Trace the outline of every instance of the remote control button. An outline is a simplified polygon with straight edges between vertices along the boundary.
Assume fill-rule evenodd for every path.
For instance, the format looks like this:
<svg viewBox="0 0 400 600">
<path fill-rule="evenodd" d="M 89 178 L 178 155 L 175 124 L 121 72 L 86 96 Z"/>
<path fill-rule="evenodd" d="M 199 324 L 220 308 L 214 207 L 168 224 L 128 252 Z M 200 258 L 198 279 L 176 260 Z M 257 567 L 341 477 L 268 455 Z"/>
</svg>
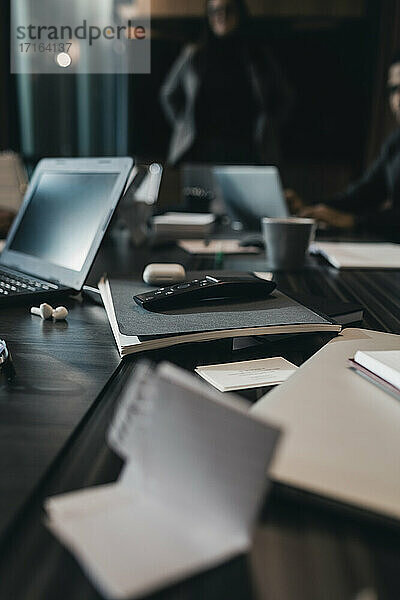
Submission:
<svg viewBox="0 0 400 600">
<path fill-rule="evenodd" d="M 181 284 L 177 286 L 176 285 L 176 289 L 185 289 L 191 286 L 191 284 L 189 283 L 184 283 L 186 284 Z"/>
</svg>

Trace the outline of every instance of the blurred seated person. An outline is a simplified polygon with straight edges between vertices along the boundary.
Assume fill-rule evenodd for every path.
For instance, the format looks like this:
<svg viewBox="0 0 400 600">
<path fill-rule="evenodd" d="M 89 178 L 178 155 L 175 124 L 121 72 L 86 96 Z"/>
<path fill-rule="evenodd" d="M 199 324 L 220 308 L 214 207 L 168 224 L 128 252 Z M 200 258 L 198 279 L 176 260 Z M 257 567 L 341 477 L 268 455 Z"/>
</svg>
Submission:
<svg viewBox="0 0 400 600">
<path fill-rule="evenodd" d="M 5 238 L 14 218 L 15 215 L 16 214 L 6 209 L 4 209 L 0 207 L 0 239 L 4 239 Z"/>
<path fill-rule="evenodd" d="M 400 236 L 400 128 L 397 128 L 384 143 L 379 156 L 359 181 L 353 184 L 344 192 L 324 203 L 308 206 L 292 191 L 288 191 L 287 195 L 292 211 L 301 216 L 312 217 L 321 223 L 337 229 L 367 231 L 396 237 Z M 392 60 L 388 73 L 388 89 L 390 108 L 399 126 L 400 124 L 400 51 Z"/>
<path fill-rule="evenodd" d="M 202 163 L 277 164 L 279 157 L 279 128 L 287 118 L 291 108 L 293 94 L 279 66 L 266 50 L 252 40 L 247 30 L 248 18 L 246 7 L 243 0 L 207 0 L 206 5 L 207 16 L 204 35 L 199 43 L 186 46 L 174 64 L 161 90 L 161 100 L 164 110 L 173 130 L 169 149 L 168 162 L 172 165 L 183 162 Z"/>
</svg>

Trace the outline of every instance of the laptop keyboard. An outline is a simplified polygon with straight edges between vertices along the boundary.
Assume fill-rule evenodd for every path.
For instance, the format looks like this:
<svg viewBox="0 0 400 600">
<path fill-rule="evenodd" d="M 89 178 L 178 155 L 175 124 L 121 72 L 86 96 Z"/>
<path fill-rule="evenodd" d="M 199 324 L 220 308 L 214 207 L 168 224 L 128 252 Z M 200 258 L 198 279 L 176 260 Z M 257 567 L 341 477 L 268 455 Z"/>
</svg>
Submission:
<svg viewBox="0 0 400 600">
<path fill-rule="evenodd" d="M 53 290 L 58 289 L 58 286 L 51 284 L 47 284 L 29 277 L 18 275 L 15 273 L 0 270 L 0 296 L 6 296 Z"/>
</svg>

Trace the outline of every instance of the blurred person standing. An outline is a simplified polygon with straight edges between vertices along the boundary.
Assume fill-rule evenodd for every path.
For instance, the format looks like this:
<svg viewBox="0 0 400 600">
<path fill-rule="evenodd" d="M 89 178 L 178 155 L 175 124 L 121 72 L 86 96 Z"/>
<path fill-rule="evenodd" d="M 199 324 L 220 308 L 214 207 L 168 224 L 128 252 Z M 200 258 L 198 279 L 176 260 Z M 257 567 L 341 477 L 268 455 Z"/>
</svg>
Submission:
<svg viewBox="0 0 400 600">
<path fill-rule="evenodd" d="M 266 50 L 250 38 L 248 30 L 248 14 L 243 0 L 207 0 L 205 32 L 200 42 L 186 46 L 174 64 L 161 90 L 161 100 L 166 115 L 172 127 L 172 134 L 167 162 L 173 165 L 184 162 L 198 162 L 240 164 L 278 164 L 280 155 L 279 140 L 281 127 L 289 115 L 293 100 L 293 94 L 279 66 Z"/>
</svg>

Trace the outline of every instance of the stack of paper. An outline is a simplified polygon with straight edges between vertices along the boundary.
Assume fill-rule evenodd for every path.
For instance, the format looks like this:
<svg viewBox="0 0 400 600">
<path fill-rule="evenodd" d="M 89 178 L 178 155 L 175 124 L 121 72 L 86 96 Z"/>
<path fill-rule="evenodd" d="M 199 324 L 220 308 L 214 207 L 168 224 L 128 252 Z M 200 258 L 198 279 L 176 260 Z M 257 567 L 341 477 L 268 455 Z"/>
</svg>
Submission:
<svg viewBox="0 0 400 600">
<path fill-rule="evenodd" d="M 109 432 L 109 444 L 127 461 L 121 479 L 117 483 L 49 499 L 46 504 L 49 528 L 74 554 L 96 586 L 109 598 L 131 598 L 137 595 L 143 595 L 195 573 L 214 566 L 248 550 L 254 523 L 267 487 L 267 470 L 280 432 L 248 416 L 246 405 L 233 397 L 221 397 L 191 375 L 165 363 L 155 369 L 143 362 L 137 369 L 126 389 Z"/>
<path fill-rule="evenodd" d="M 388 243 L 353 243 L 331 242 L 319 242 L 312 245 L 311 252 L 317 254 L 321 254 L 330 264 L 339 269 L 349 268 L 372 269 L 400 269 L 400 244 Z"/>
<path fill-rule="evenodd" d="M 155 234 L 159 236 L 172 239 L 191 238 L 201 238 L 211 233 L 215 218 L 214 214 L 168 212 L 163 215 L 153 217 L 153 229 Z"/>
</svg>

